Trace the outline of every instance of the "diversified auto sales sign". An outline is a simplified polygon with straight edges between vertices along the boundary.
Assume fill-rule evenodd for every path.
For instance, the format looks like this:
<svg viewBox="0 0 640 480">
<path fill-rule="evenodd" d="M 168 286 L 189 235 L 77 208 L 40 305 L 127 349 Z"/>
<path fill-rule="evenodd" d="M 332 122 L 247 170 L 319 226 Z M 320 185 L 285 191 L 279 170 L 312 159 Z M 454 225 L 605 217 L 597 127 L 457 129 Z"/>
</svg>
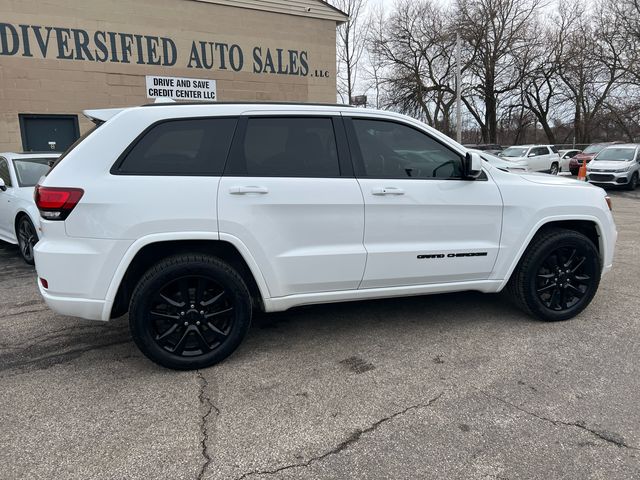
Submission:
<svg viewBox="0 0 640 480">
<path fill-rule="evenodd" d="M 294 75 L 298 76 L 327 77 L 329 71 L 322 69 L 311 69 L 309 62 L 309 56 L 306 50 L 282 48 L 270 48 L 260 45 L 242 46 L 238 44 L 219 41 L 193 40 L 187 51 L 180 51 L 172 37 L 166 37 L 106 31 L 88 31 L 83 29 L 46 26 L 0 23 L 0 56 L 14 56 L 48 58 L 89 62 L 152 65 L 165 67 L 182 66 L 196 70 L 230 70 L 236 72 L 247 71 L 259 74 Z"/>
</svg>

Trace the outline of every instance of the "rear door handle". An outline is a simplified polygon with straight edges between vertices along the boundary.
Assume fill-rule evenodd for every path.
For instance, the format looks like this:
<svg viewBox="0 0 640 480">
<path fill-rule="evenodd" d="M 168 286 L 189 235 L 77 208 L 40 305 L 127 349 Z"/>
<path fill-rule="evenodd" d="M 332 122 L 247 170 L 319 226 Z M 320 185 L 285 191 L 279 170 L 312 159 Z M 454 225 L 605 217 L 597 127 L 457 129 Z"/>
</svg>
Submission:
<svg viewBox="0 0 640 480">
<path fill-rule="evenodd" d="M 372 194 L 375 195 L 404 195 L 404 190 L 400 188 L 394 187 L 378 187 L 372 189 Z"/>
<path fill-rule="evenodd" d="M 237 195 L 250 194 L 254 193 L 255 194 L 267 194 L 269 190 L 265 187 L 257 186 L 234 186 L 229 189 L 229 193 Z"/>
</svg>

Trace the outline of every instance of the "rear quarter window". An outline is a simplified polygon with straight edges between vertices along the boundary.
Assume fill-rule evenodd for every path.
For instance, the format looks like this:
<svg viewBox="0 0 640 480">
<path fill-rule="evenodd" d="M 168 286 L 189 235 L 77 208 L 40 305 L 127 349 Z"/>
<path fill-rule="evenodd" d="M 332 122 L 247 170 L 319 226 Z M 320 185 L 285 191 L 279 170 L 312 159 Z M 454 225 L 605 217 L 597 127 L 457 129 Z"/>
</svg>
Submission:
<svg viewBox="0 0 640 480">
<path fill-rule="evenodd" d="M 154 125 L 141 135 L 123 155 L 112 172 L 116 174 L 141 175 L 207 175 L 216 176 L 222 174 L 237 122 L 237 118 L 204 118 L 200 119 L 184 119 L 164 121 Z"/>
</svg>

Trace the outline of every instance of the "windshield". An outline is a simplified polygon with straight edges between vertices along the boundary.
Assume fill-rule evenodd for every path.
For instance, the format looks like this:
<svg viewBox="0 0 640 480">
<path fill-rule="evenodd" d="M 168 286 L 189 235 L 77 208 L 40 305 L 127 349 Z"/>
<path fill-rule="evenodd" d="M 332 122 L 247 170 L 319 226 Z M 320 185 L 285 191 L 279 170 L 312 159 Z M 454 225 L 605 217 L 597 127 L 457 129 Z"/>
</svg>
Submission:
<svg viewBox="0 0 640 480">
<path fill-rule="evenodd" d="M 510 147 L 501 152 L 501 156 L 508 157 L 521 157 L 525 156 L 528 149 L 527 147 Z"/>
<path fill-rule="evenodd" d="M 635 148 L 630 148 L 610 147 L 601 151 L 594 159 L 598 161 L 630 161 L 634 159 L 635 153 Z"/>
<path fill-rule="evenodd" d="M 595 154 L 599 152 L 604 149 L 607 145 L 603 144 L 593 144 L 589 146 L 583 151 L 583 153 L 588 154 Z"/>
<path fill-rule="evenodd" d="M 24 159 L 15 159 L 13 162 L 16 174 L 20 187 L 32 187 L 36 185 L 42 176 L 46 175 L 56 158 L 26 158 Z"/>
</svg>

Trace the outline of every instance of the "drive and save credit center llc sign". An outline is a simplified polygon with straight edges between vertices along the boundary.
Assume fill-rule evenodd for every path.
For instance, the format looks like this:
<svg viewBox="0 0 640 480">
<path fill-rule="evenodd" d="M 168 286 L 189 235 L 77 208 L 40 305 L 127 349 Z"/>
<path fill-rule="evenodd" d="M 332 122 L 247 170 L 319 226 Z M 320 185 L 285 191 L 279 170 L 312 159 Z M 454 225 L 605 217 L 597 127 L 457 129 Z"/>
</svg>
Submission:
<svg viewBox="0 0 640 480">
<path fill-rule="evenodd" d="M 169 98 L 175 100 L 208 101 L 217 101 L 216 80 L 177 77 L 155 76 L 146 76 L 146 92 L 147 98 Z"/>
</svg>

